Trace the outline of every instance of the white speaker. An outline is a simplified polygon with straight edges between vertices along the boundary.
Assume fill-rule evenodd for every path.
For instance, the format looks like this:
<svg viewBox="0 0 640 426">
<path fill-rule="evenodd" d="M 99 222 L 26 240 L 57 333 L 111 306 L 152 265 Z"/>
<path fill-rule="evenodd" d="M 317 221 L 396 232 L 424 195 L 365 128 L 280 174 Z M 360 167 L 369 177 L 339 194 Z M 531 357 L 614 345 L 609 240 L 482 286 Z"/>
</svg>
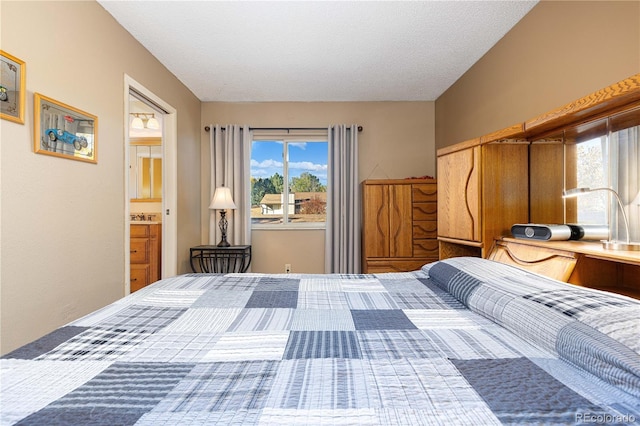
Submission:
<svg viewBox="0 0 640 426">
<path fill-rule="evenodd" d="M 512 234 L 515 238 L 543 240 L 609 240 L 609 229 L 607 225 L 588 225 L 566 224 L 514 224 L 511 229 Z"/>
<path fill-rule="evenodd" d="M 511 228 L 512 235 L 516 238 L 542 240 L 569 240 L 572 236 L 572 229 L 567 225 L 532 224 L 514 224 Z"/>
<path fill-rule="evenodd" d="M 588 225 L 568 224 L 572 231 L 572 240 L 595 240 L 593 241 L 609 240 L 609 229 L 607 225 Z"/>
</svg>

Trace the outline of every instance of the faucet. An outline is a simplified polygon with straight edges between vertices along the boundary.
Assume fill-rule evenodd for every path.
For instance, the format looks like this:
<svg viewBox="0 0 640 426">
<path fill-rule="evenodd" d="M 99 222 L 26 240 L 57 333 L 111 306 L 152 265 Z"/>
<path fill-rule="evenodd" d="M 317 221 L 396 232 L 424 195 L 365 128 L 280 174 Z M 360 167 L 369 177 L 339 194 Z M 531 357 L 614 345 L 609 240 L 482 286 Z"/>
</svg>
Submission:
<svg viewBox="0 0 640 426">
<path fill-rule="evenodd" d="M 137 219 L 144 221 L 145 220 L 145 216 L 144 213 L 140 213 L 142 214 L 138 214 L 137 217 L 136 215 Z"/>
</svg>

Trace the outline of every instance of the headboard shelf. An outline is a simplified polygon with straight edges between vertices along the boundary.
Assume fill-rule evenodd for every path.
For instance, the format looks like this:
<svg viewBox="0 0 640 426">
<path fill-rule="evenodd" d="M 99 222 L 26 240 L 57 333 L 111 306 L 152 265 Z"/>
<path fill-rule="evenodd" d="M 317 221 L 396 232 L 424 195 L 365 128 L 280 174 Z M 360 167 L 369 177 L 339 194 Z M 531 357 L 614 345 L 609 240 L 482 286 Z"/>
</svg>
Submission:
<svg viewBox="0 0 640 426">
<path fill-rule="evenodd" d="M 610 290 L 640 298 L 640 253 L 605 251 L 598 242 L 541 242 L 542 246 L 530 241 L 526 250 L 519 241 L 514 242 L 504 239 L 502 245 L 493 242 L 509 234 L 512 224 L 521 223 L 577 223 L 578 205 L 575 199 L 566 200 L 561 197 L 563 189 L 576 187 L 577 181 L 577 138 L 600 134 L 605 120 L 607 129 L 616 129 L 623 125 L 636 125 L 640 108 L 640 74 L 636 74 L 567 104 L 520 123 L 437 150 L 438 206 L 438 235 L 440 259 L 462 256 L 489 257 L 495 255 L 491 247 L 498 247 L 505 262 L 520 264 L 558 279 L 580 285 Z M 544 262 L 523 262 L 518 251 L 538 251 L 551 250 L 555 252 Z M 568 257 L 555 254 L 564 252 Z M 548 264 L 553 264 L 554 269 L 550 270 Z"/>
<path fill-rule="evenodd" d="M 640 252 L 609 251 L 602 248 L 602 244 L 598 242 L 574 241 L 549 241 L 518 239 L 506 237 L 496 240 L 488 259 L 516 266 L 562 281 L 581 286 L 609 291 L 640 299 Z"/>
</svg>

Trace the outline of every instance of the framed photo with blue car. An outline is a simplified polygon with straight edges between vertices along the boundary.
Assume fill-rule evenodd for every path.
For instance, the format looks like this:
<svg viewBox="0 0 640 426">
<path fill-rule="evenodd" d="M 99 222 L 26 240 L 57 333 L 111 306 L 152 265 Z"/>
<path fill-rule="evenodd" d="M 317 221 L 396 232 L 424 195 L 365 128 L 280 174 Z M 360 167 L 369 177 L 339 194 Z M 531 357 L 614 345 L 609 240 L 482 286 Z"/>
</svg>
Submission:
<svg viewBox="0 0 640 426">
<path fill-rule="evenodd" d="M 36 153 L 92 163 L 97 163 L 97 132 L 98 120 L 96 116 L 42 95 L 36 92 L 34 99 L 34 149 Z"/>
</svg>

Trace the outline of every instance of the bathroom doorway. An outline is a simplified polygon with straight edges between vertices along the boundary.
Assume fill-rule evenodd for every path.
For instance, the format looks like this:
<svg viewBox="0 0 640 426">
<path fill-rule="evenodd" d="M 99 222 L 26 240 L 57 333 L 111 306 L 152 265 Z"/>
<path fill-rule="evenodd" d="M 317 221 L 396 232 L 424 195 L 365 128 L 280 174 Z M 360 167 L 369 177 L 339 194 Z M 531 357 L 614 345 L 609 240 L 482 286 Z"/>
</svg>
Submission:
<svg viewBox="0 0 640 426">
<path fill-rule="evenodd" d="M 177 138 L 176 129 L 176 110 L 129 77 L 125 75 L 125 113 L 127 126 L 125 132 L 125 295 L 159 279 L 176 275 L 177 271 L 177 249 L 176 190 L 177 186 L 176 157 Z"/>
</svg>

